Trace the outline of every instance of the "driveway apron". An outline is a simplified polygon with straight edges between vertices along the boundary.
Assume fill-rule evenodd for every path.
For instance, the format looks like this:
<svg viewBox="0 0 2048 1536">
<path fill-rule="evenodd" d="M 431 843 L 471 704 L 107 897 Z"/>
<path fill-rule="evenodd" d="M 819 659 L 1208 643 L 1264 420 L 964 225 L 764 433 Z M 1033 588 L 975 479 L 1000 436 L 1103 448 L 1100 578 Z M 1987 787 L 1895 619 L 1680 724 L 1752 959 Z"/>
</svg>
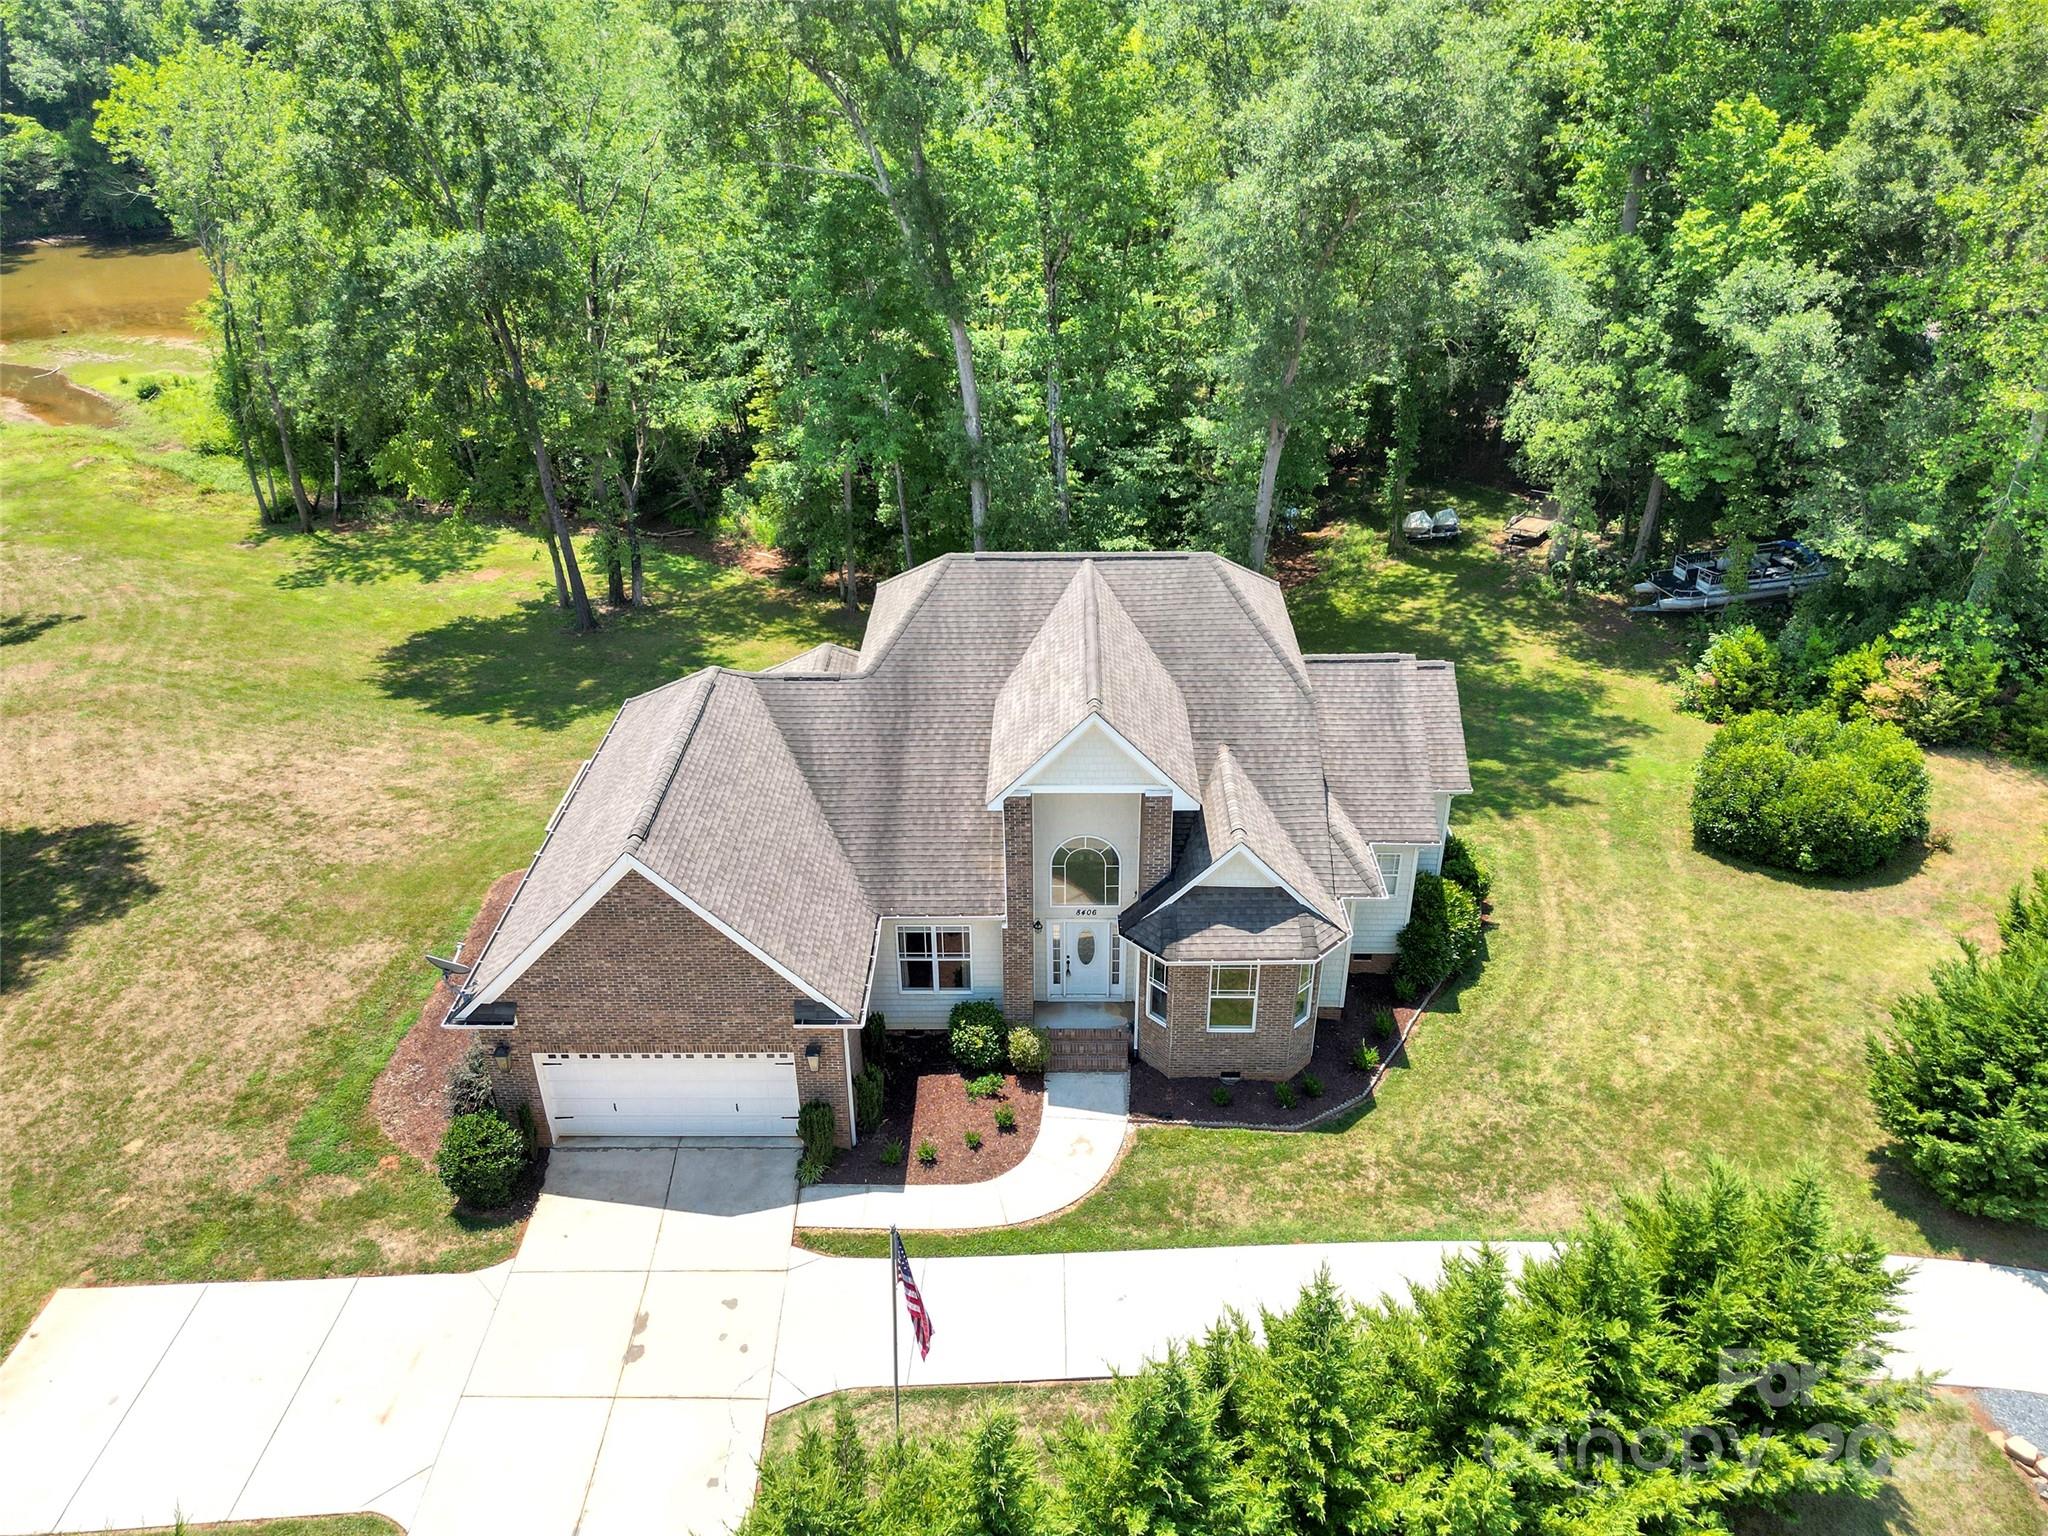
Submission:
<svg viewBox="0 0 2048 1536">
<path fill-rule="evenodd" d="M 0 1536 L 376 1510 L 416 1535 L 723 1531 L 745 1511 L 762 1441 L 792 1235 L 795 1150 L 778 1145 L 710 1144 L 557 1151 L 518 1257 L 481 1274 L 142 1287 L 58 1292 L 0 1369 Z"/>
</svg>

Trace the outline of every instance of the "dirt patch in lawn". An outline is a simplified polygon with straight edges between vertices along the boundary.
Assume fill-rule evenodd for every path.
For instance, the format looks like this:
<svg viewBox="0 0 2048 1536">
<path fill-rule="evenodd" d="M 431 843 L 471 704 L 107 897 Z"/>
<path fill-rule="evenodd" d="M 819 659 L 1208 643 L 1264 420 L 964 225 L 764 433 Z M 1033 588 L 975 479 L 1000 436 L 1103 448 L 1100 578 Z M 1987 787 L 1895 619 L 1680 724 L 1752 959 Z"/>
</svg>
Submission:
<svg viewBox="0 0 2048 1536">
<path fill-rule="evenodd" d="M 858 1148 L 841 1152 L 824 1180 L 829 1183 L 887 1185 L 965 1184 L 986 1181 L 1022 1162 L 1036 1138 L 1043 1114 L 1044 1078 L 1003 1073 L 1001 1094 L 993 1099 L 970 1099 L 966 1079 L 950 1060 L 944 1031 L 890 1035 L 887 1045 L 883 1123 L 874 1131 L 863 1134 Z M 994 1120 L 998 1107 L 1008 1107 L 1015 1115 L 1014 1130 L 998 1131 Z M 936 1161 L 928 1166 L 918 1162 L 917 1149 L 927 1139 L 937 1151 Z M 891 1165 L 882 1156 L 892 1146 L 901 1148 L 901 1158 Z M 980 1133 L 980 1148 L 969 1148 L 965 1135 L 971 1130 Z"/>
<path fill-rule="evenodd" d="M 1213 1098 L 1219 1078 L 1169 1078 L 1141 1061 L 1131 1062 L 1130 1117 L 1135 1122 L 1221 1127 L 1289 1129 L 1304 1127 L 1363 1097 L 1378 1070 L 1361 1071 L 1355 1062 L 1360 1043 L 1370 1044 L 1390 1066 L 1404 1065 L 1400 1045 L 1419 1009 L 1396 1001 L 1388 977 L 1363 973 L 1350 978 L 1341 1016 L 1318 1021 L 1314 1053 L 1305 1070 L 1287 1081 L 1297 1102 L 1284 1108 L 1275 1093 L 1280 1084 L 1242 1080 L 1229 1086 L 1230 1103 L 1218 1105 Z M 1311 1096 L 1305 1087 L 1311 1077 L 1320 1085 L 1320 1095 Z"/>
<path fill-rule="evenodd" d="M 441 1027 L 458 993 L 453 981 L 445 980 L 434 989 L 420 1016 L 377 1079 L 370 1098 L 374 1115 L 391 1140 L 424 1163 L 431 1163 L 449 1121 L 445 1089 L 451 1071 L 475 1037 Z M 460 958 L 474 960 L 516 891 L 524 870 L 507 872 L 491 885 L 460 949 Z"/>
</svg>

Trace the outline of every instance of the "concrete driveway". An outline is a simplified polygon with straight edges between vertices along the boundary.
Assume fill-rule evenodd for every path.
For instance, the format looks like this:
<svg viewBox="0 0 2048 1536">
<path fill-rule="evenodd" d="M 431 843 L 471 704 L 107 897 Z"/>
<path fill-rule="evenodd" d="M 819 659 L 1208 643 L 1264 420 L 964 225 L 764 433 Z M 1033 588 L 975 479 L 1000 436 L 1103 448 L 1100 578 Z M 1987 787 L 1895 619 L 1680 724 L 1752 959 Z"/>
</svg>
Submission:
<svg viewBox="0 0 2048 1536">
<path fill-rule="evenodd" d="M 72 1531 L 375 1509 L 414 1533 L 718 1532 L 734 1522 L 750 1497 L 766 1413 L 792 1233 L 795 1150 L 706 1143 L 700 1146 L 555 1151 L 542 1197 L 516 1260 L 477 1274 L 60 1291 L 0 1369 L 0 1533 Z"/>
</svg>

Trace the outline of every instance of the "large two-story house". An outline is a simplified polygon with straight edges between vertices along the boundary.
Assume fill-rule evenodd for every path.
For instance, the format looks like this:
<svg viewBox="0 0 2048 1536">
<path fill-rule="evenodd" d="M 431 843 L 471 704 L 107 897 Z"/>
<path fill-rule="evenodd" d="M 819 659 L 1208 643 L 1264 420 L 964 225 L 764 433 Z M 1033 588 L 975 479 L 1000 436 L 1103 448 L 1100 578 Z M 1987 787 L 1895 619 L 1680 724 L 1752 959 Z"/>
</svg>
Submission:
<svg viewBox="0 0 2048 1536">
<path fill-rule="evenodd" d="M 529 1104 L 544 1136 L 788 1134 L 802 1102 L 828 1101 L 848 1143 L 863 1020 L 878 1010 L 891 1030 L 940 1026 L 961 999 L 994 999 L 1011 1020 L 1084 1020 L 1114 1029 L 1138 1058 L 1167 1075 L 1285 1078 L 1308 1063 L 1319 1019 L 1340 1010 L 1350 972 L 1390 965 L 1417 871 L 1438 868 L 1453 797 L 1470 790 L 1453 668 L 1407 655 L 1303 655 L 1276 583 L 1211 554 L 947 555 L 881 584 L 860 650 L 825 644 L 760 674 L 711 667 L 628 701 L 563 798 L 515 897 L 464 975 L 447 1023 L 493 1041 L 501 1105 Z"/>
</svg>

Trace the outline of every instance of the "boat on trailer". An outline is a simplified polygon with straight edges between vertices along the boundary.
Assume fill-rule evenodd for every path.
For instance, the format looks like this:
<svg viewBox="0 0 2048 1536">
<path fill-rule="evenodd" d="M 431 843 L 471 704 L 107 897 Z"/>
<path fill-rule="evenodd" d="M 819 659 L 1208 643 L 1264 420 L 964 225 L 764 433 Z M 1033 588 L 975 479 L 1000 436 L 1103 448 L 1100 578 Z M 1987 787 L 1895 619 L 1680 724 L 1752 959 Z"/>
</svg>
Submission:
<svg viewBox="0 0 2048 1536">
<path fill-rule="evenodd" d="M 1758 544 L 1749 565 L 1746 580 L 1738 589 L 1727 586 L 1728 555 L 1694 552 L 1677 557 L 1668 570 L 1656 573 L 1632 588 L 1637 604 L 1629 609 L 1630 614 L 1693 613 L 1711 611 L 1746 602 L 1785 600 L 1826 580 L 1831 569 L 1820 553 L 1800 541 L 1787 539 Z"/>
<path fill-rule="evenodd" d="M 1410 543 L 1454 541 L 1460 537 L 1461 529 L 1457 512 L 1453 507 L 1445 506 L 1433 513 L 1419 509 L 1409 512 L 1402 520 L 1403 534 Z"/>
</svg>

